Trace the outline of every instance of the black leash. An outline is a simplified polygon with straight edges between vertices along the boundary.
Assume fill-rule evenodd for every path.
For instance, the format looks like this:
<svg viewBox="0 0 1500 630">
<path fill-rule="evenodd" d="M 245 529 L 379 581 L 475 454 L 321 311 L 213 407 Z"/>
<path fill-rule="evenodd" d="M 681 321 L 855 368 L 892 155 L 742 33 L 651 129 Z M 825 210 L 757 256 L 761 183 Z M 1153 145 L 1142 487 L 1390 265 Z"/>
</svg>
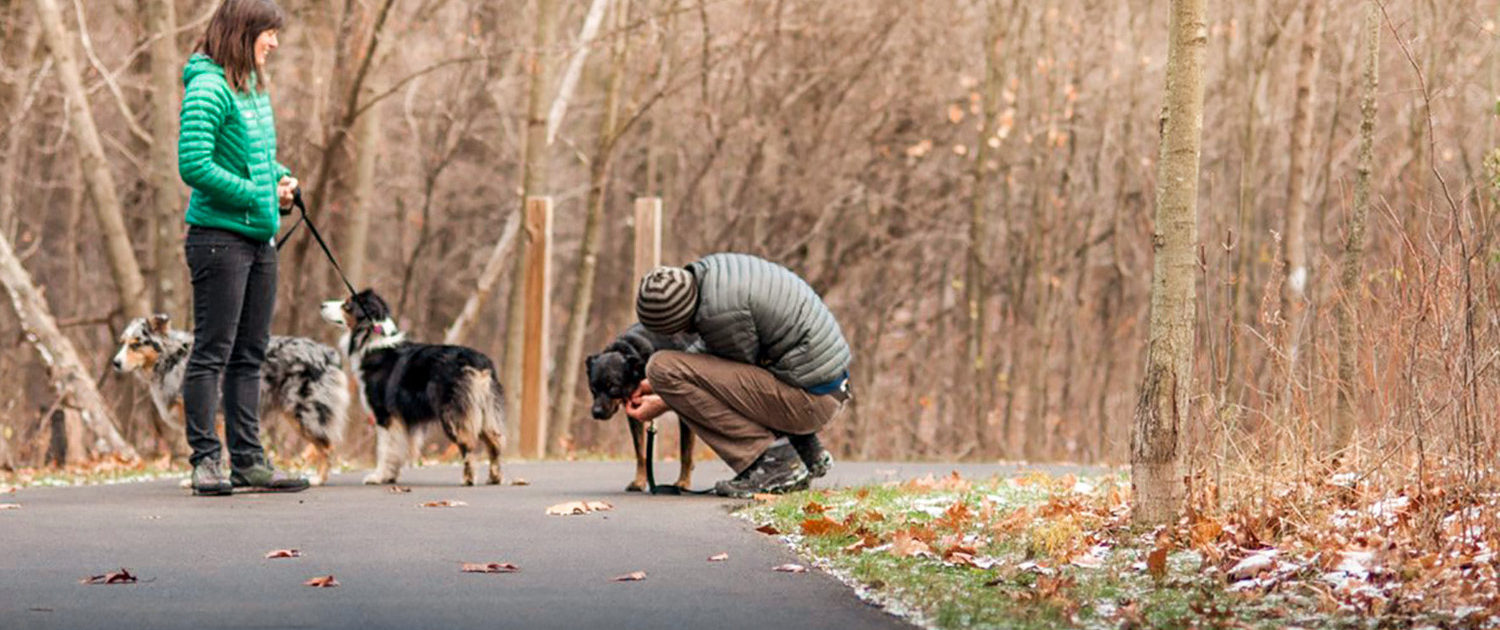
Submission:
<svg viewBox="0 0 1500 630">
<path fill-rule="evenodd" d="M 654 420 L 647 430 L 646 453 L 646 469 L 649 493 L 653 495 L 706 495 L 714 493 L 712 489 L 697 491 L 682 488 L 675 485 L 657 485 L 654 476 L 654 444 L 657 431 Z"/>
<path fill-rule="evenodd" d="M 347 278 L 338 262 L 323 238 L 307 214 L 307 209 L 302 197 L 301 189 L 299 187 L 293 190 L 293 204 L 299 211 L 300 215 L 298 220 L 274 245 L 279 252 L 299 226 L 305 223 L 318 244 L 346 287 L 351 297 L 357 296 L 357 292 Z"/>
</svg>

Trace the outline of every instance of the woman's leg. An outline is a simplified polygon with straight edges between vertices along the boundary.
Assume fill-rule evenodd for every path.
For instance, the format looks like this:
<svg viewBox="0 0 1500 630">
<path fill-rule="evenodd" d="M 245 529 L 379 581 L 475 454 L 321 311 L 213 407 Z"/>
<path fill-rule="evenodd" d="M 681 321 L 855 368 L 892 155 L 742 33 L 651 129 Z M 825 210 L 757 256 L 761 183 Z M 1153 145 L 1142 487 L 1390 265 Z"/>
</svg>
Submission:
<svg viewBox="0 0 1500 630">
<path fill-rule="evenodd" d="M 277 275 L 276 249 L 268 243 L 249 244 L 250 259 L 246 266 L 246 280 L 243 285 L 242 308 L 223 380 L 223 402 L 226 440 L 232 469 L 243 470 L 263 460 L 264 454 L 259 438 L 259 412 L 262 363 L 265 358 L 276 297 Z"/>
<path fill-rule="evenodd" d="M 234 343 L 250 267 L 249 252 L 243 239 L 231 233 L 190 226 L 185 243 L 186 260 L 190 269 L 193 292 L 194 328 L 195 340 L 186 370 L 183 391 L 188 443 L 192 450 L 190 461 L 195 465 L 208 458 L 217 463 L 221 456 L 221 446 L 215 431 L 215 412 L 218 405 L 218 385 Z"/>
</svg>

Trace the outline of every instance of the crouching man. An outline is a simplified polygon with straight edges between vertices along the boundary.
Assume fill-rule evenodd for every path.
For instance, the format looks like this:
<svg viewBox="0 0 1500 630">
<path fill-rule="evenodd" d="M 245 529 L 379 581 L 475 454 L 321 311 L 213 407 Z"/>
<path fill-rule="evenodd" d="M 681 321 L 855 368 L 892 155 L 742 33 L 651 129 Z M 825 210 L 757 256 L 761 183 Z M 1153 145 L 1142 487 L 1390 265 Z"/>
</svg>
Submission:
<svg viewBox="0 0 1500 630">
<path fill-rule="evenodd" d="M 659 267 L 642 278 L 635 305 L 640 324 L 652 332 L 668 335 L 686 331 L 699 334 L 701 345 L 687 352 L 665 351 L 655 353 L 648 363 L 645 380 L 626 404 L 627 415 L 645 422 L 671 409 L 739 474 L 715 485 L 720 496 L 745 498 L 757 493 L 780 493 L 805 489 L 813 478 L 825 476 L 833 461 L 816 436 L 849 402 L 848 369 L 852 354 L 836 320 L 818 294 L 801 278 L 781 265 L 749 255 L 721 252 L 682 267 Z"/>
</svg>

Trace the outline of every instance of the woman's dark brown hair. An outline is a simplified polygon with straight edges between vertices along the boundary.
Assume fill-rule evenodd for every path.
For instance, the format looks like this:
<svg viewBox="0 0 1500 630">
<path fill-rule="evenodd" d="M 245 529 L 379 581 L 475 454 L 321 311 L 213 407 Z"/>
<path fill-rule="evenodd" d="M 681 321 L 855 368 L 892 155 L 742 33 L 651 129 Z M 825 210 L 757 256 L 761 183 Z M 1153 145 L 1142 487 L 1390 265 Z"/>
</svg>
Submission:
<svg viewBox="0 0 1500 630">
<path fill-rule="evenodd" d="M 254 44 L 257 37 L 266 30 L 281 28 L 285 20 L 285 13 L 273 0 L 225 0 L 216 11 L 196 49 L 205 54 L 224 68 L 227 81 L 234 90 L 242 92 L 249 91 L 247 84 L 252 73 L 256 78 L 256 88 L 263 88 L 268 84 L 263 69 L 255 67 Z"/>
</svg>

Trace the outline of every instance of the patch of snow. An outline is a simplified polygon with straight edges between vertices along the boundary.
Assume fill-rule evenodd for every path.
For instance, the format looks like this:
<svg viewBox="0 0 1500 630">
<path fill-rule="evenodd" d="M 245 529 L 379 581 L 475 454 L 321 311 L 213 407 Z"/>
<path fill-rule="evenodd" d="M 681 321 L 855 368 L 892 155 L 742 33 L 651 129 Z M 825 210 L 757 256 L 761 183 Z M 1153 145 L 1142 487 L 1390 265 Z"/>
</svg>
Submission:
<svg viewBox="0 0 1500 630">
<path fill-rule="evenodd" d="M 1253 578 L 1262 572 L 1272 570 L 1276 565 L 1276 558 L 1280 552 L 1274 548 L 1269 550 L 1261 550 L 1251 554 L 1240 561 L 1229 570 L 1228 575 L 1233 580 Z"/>
</svg>

